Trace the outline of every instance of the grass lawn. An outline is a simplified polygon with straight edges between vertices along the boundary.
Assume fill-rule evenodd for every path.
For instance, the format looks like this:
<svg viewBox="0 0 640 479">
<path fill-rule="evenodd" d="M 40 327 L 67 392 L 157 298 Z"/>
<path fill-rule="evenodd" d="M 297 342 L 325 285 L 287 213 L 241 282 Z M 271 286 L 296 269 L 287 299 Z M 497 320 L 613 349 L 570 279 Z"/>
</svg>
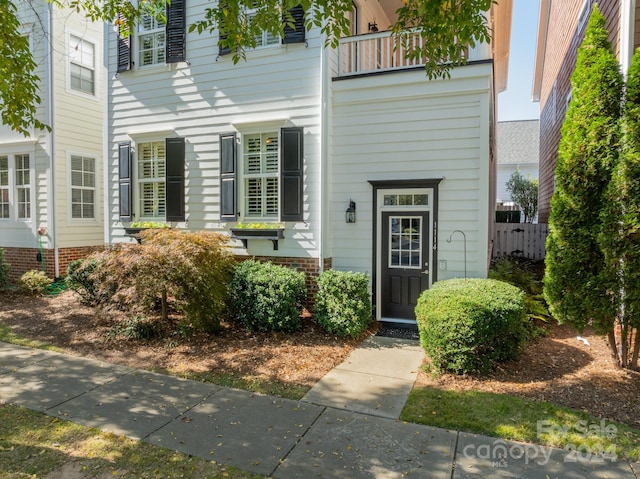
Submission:
<svg viewBox="0 0 640 479">
<path fill-rule="evenodd" d="M 420 387 L 413 390 L 401 415 L 402 420 L 436 427 L 480 434 L 504 439 L 535 443 L 550 446 L 575 450 L 580 454 L 592 454 L 601 453 L 605 456 L 630 459 L 636 461 L 640 460 L 640 430 L 624 425 L 596 418 L 583 412 L 545 402 L 520 398 L 515 396 L 476 391 L 456 391 L 440 389 L 433 387 Z"/>
<path fill-rule="evenodd" d="M 109 477 L 150 478 L 228 478 L 233 479 L 262 477 L 229 467 L 112 434 L 105 433 L 93 428 L 88 428 L 23 408 L 3 404 L 0 408 L 0 423 L 2 427 L 0 438 L 0 479 L 18 479 L 44 476 L 53 471 L 62 473 L 58 477 L 93 477 L 101 479 Z"/>
</svg>

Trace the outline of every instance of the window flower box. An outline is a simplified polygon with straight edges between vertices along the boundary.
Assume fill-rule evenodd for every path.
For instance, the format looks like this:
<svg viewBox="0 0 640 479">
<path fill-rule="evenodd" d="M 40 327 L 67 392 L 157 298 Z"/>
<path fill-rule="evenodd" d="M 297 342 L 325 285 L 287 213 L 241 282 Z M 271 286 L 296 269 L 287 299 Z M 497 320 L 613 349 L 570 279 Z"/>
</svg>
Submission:
<svg viewBox="0 0 640 479">
<path fill-rule="evenodd" d="M 245 248 L 247 248 L 248 240 L 255 239 L 270 240 L 273 244 L 273 250 L 278 250 L 278 240 L 284 238 L 284 226 L 277 224 L 240 224 L 230 229 L 233 238 L 241 240 Z"/>
<path fill-rule="evenodd" d="M 145 222 L 139 222 L 135 223 L 132 223 L 131 226 L 123 228 L 126 236 L 133 237 L 140 244 L 141 240 L 138 234 L 142 231 L 150 229 L 159 229 L 170 228 L 170 225 L 165 223 Z"/>
</svg>

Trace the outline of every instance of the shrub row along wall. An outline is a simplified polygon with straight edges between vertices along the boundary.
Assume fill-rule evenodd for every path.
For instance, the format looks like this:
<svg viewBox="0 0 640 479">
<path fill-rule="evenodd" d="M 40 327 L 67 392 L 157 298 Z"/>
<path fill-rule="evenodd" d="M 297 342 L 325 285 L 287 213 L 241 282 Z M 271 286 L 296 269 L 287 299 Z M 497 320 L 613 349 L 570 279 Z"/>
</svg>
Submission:
<svg viewBox="0 0 640 479">
<path fill-rule="evenodd" d="M 3 247 L 6 262 L 12 266 L 8 277 L 13 281 L 16 281 L 26 272 L 30 270 L 42 270 L 42 262 L 38 260 L 39 248 L 27 248 Z M 86 257 L 93 252 L 103 247 L 88 246 L 82 247 L 60 248 L 58 251 L 60 270 L 60 276 L 65 276 L 68 264 L 74 260 Z M 53 249 L 43 249 L 44 267 L 45 273 L 51 278 L 55 278 L 55 261 Z"/>
</svg>

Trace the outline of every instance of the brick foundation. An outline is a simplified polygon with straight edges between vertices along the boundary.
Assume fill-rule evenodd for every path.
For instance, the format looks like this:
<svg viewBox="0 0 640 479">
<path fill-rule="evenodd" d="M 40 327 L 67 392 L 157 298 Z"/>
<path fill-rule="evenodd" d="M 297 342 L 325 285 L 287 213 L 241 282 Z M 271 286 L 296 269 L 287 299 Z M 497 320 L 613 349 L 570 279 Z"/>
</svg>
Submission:
<svg viewBox="0 0 640 479">
<path fill-rule="evenodd" d="M 12 281 L 16 281 L 26 272 L 30 270 L 41 270 L 43 266 L 41 261 L 37 258 L 40 251 L 38 248 L 27 248 L 3 247 L 5 261 L 11 265 L 9 276 Z M 60 276 L 65 276 L 68 264 L 77 259 L 84 258 L 94 251 L 104 248 L 101 246 L 89 246 L 83 247 L 60 248 L 58 251 Z M 54 251 L 51 249 L 43 249 L 44 269 L 48 277 L 55 278 L 55 266 Z"/>
</svg>

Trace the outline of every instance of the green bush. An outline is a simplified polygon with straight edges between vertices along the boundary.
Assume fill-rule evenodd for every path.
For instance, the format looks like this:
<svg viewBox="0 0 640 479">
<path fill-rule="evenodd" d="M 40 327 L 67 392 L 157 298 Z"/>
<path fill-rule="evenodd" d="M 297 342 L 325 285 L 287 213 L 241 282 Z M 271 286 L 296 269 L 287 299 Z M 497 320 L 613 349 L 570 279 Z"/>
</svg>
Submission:
<svg viewBox="0 0 640 479">
<path fill-rule="evenodd" d="M 432 288 L 423 292 L 419 299 L 416 312 L 421 344 L 438 372 L 469 373 L 490 371 L 498 362 L 514 359 L 520 351 L 524 342 L 525 332 L 524 324 L 526 320 L 523 292 L 513 285 L 490 279 L 455 279 L 435 283 Z"/>
<path fill-rule="evenodd" d="M 139 341 L 160 338 L 163 336 L 159 323 L 142 316 L 137 315 L 129 319 L 123 321 L 115 326 L 109 331 L 108 335 L 110 339 L 115 339 L 119 337 L 129 340 L 134 340 Z"/>
<path fill-rule="evenodd" d="M 318 292 L 316 296 L 314 311 L 314 319 L 327 331 L 340 336 L 356 337 L 366 330 L 371 322 L 372 316 L 371 302 L 368 287 L 368 276 L 363 273 L 346 272 L 333 270 L 325 270 L 318 276 Z"/>
<path fill-rule="evenodd" d="M 275 265 L 269 262 L 259 262 L 255 260 L 246 260 L 236 266 L 231 286 L 232 305 L 237 318 L 244 323 L 247 328 L 254 331 L 295 331 L 301 327 L 301 317 L 302 307 L 307 295 L 304 273 L 282 266 Z"/>
<path fill-rule="evenodd" d="M 4 254 L 4 250 L 0 247 L 0 287 L 6 286 L 9 282 L 9 278 L 10 264 L 5 261 Z"/>
<path fill-rule="evenodd" d="M 527 259 L 515 257 L 504 257 L 492 261 L 488 276 L 492 279 L 503 281 L 518 287 L 525 292 L 525 308 L 530 321 L 531 329 L 535 329 L 531 320 L 536 320 L 547 321 L 551 319 L 548 307 L 542 293 L 543 289 L 542 280 L 538 278 L 535 271 L 536 267 L 536 262 Z"/>
<path fill-rule="evenodd" d="M 47 277 L 43 271 L 37 270 L 31 270 L 24 273 L 19 280 L 19 284 L 22 291 L 28 294 L 36 295 L 40 295 L 44 294 L 47 288 L 53 283 L 53 279 Z"/>
<path fill-rule="evenodd" d="M 99 303 L 98 292 L 98 288 L 99 284 L 97 278 L 94 274 L 101 263 L 94 257 L 90 257 L 86 259 L 80 259 L 70 262 L 67 268 L 67 275 L 64 281 L 68 287 L 79 294 L 83 303 L 93 305 Z"/>
</svg>

